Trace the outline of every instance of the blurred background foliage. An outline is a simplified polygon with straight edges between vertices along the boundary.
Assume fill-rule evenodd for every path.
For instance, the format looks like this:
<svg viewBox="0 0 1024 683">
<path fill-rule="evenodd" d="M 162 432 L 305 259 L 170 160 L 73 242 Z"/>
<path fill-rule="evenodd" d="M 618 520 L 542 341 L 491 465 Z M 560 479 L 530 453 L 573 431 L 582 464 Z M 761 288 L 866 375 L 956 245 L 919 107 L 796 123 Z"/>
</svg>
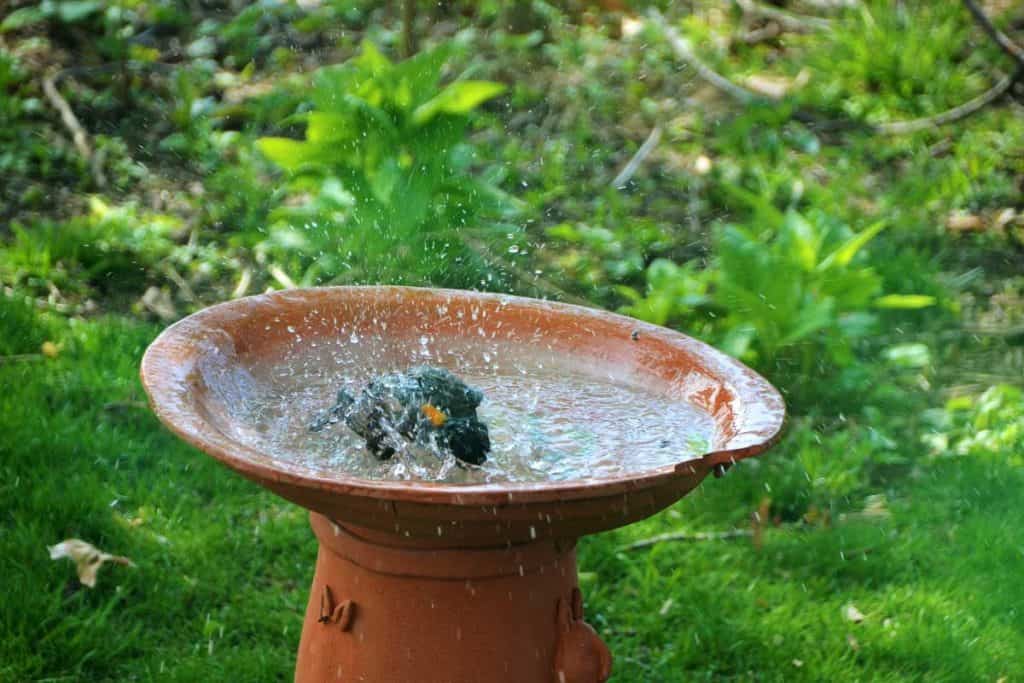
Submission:
<svg viewBox="0 0 1024 683">
<path fill-rule="evenodd" d="M 14 0 L 0 15 L 0 344 L 0 514 L 0 570 L 19 597 L 1 608 L 0 680 L 129 678 L 269 680 L 288 676 L 311 558 L 301 515 L 188 454 L 146 412 L 135 374 L 141 351 L 161 327 L 207 304 L 273 289 L 324 284 L 397 283 L 505 291 L 603 307 L 690 333 L 751 364 L 785 392 L 792 419 L 777 450 L 644 524 L 583 543 L 581 555 L 592 617 L 620 654 L 618 680 L 738 679 L 1014 680 L 1024 676 L 1024 613 L 1005 609 L 1020 595 L 1019 540 L 1008 521 L 1024 515 L 1018 492 L 1024 460 L 1024 125 L 1020 63 L 992 40 L 964 3 L 915 0 L 751 0 L 674 2 L 494 1 L 201 0 Z M 140 571 L 87 594 L 65 590 L 62 571 L 36 556 L 44 544 L 80 535 L 136 559 Z M 757 541 L 743 546 L 660 547 L 641 557 L 620 545 L 659 531 L 750 527 Z M 1010 41 L 1024 42 L 1024 7 L 992 0 L 976 5 Z M 763 585 L 765 605 L 689 584 L 686 572 L 703 573 L 703 586 L 736 584 Z M 217 559 L 228 551 L 266 574 L 225 604 L 222 592 L 252 576 Z M 857 634 L 838 616 L 845 600 L 876 610 Z M 158 570 L 175 576 L 158 594 L 145 586 Z M 978 559 L 963 554 L 960 528 L 970 529 Z M 935 547 L 961 558 L 940 567 Z M 176 623 L 152 628 L 157 613 Z"/>
</svg>

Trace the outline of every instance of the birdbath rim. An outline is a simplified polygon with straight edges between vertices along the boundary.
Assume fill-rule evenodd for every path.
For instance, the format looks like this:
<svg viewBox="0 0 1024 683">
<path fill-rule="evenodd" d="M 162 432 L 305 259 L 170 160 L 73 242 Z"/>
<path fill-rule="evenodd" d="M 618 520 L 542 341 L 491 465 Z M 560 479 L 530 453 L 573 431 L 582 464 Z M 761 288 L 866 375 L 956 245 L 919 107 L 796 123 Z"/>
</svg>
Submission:
<svg viewBox="0 0 1024 683">
<path fill-rule="evenodd" d="M 456 506 L 500 506 L 513 503 L 541 503 L 607 497 L 661 486 L 676 477 L 689 476 L 759 454 L 778 442 L 785 418 L 785 405 L 778 391 L 765 379 L 728 355 L 684 334 L 607 311 L 577 305 L 503 294 L 447 289 L 386 285 L 321 287 L 283 290 L 215 304 L 178 321 L 164 330 L 144 353 L 140 375 L 156 416 L 177 436 L 247 477 L 265 485 L 298 488 L 315 495 L 368 497 L 381 500 Z M 345 475 L 323 476 L 292 468 L 227 435 L 213 423 L 197 396 L 201 382 L 195 370 L 213 335 L 226 333 L 239 341 L 245 326 L 273 315 L 294 316 L 344 304 L 411 306 L 425 311 L 439 303 L 479 305 L 509 315 L 532 316 L 557 324 L 588 325 L 603 332 L 614 342 L 642 339 L 656 346 L 664 357 L 656 359 L 668 371 L 674 365 L 712 377 L 727 400 L 715 394 L 707 409 L 714 420 L 724 419 L 720 413 L 728 412 L 728 430 L 706 454 L 673 465 L 611 477 L 523 483 L 462 484 L 420 481 L 373 480 Z"/>
</svg>

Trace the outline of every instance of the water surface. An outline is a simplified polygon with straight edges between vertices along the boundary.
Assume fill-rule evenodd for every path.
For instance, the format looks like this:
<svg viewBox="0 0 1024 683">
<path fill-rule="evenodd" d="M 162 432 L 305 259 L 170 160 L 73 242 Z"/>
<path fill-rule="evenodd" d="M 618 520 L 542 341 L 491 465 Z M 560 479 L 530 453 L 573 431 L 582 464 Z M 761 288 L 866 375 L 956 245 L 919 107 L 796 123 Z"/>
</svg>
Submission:
<svg viewBox="0 0 1024 683">
<path fill-rule="evenodd" d="M 379 480 L 422 480 L 455 483 L 524 483 L 607 478 L 648 471 L 706 454 L 714 429 L 712 418 L 685 401 L 643 385 L 642 381 L 626 382 L 619 372 L 600 372 L 600 363 L 571 359 L 525 347 L 478 347 L 437 350 L 429 337 L 423 336 L 417 344 L 393 344 L 352 334 L 331 343 L 297 343 L 278 360 L 250 366 L 229 351 L 213 355 L 201 370 L 218 407 L 211 411 L 218 426 L 232 438 L 271 457 L 282 466 L 323 476 L 337 475 Z M 378 460 L 342 422 L 316 433 L 309 430 L 310 421 L 332 405 L 339 387 L 358 394 L 371 376 L 426 364 L 447 367 L 486 395 L 478 414 L 489 427 L 492 449 L 485 464 L 476 468 L 411 446 L 385 461 Z"/>
</svg>

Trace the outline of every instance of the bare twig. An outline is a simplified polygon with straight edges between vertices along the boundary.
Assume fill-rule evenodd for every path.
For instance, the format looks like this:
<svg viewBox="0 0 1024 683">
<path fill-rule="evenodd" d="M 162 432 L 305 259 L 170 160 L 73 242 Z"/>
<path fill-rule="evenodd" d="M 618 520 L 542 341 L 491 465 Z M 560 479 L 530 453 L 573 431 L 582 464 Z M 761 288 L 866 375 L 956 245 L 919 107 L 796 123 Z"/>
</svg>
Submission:
<svg viewBox="0 0 1024 683">
<path fill-rule="evenodd" d="M 197 299 L 190 285 L 177 271 L 169 262 L 165 262 L 162 269 L 164 273 L 178 288 L 180 293 L 185 300 L 194 303 Z"/>
<path fill-rule="evenodd" d="M 610 185 L 616 189 L 621 189 L 625 187 L 646 158 L 655 148 L 660 140 L 662 134 L 662 130 L 660 126 L 655 126 L 651 131 L 648 137 L 629 161 L 612 181 Z"/>
<path fill-rule="evenodd" d="M 753 531 L 749 529 L 733 529 L 728 531 L 716 532 L 675 532 L 662 534 L 639 540 L 623 547 L 622 550 L 636 550 L 650 547 L 665 542 L 690 542 L 720 540 L 729 540 L 753 536 Z"/>
<path fill-rule="evenodd" d="M 1024 67 L 1024 49 L 1017 45 L 1004 33 L 994 26 L 991 20 L 979 6 L 972 0 L 963 0 L 964 4 L 984 31 L 997 43 L 1004 52 L 1015 60 L 1020 67 Z"/>
<path fill-rule="evenodd" d="M 743 12 L 750 16 L 770 20 L 778 24 L 781 29 L 796 33 L 804 33 L 827 30 L 831 29 L 831 22 L 827 19 L 797 14 L 772 6 L 766 5 L 750 0 L 735 0 Z"/>
<path fill-rule="evenodd" d="M 287 274 L 283 269 L 276 265 L 271 265 L 268 269 L 269 274 L 285 289 L 293 289 L 297 287 L 295 283 Z"/>
<path fill-rule="evenodd" d="M 51 104 L 60 114 L 62 122 L 71 134 L 73 142 L 80 155 L 87 160 L 91 160 L 92 153 L 87 134 L 81 125 L 67 101 L 62 97 L 56 87 L 57 73 L 45 77 L 42 84 L 44 93 Z"/>
<path fill-rule="evenodd" d="M 734 83 L 715 71 L 698 57 L 691 46 L 690 42 L 679 34 L 656 8 L 651 8 L 647 14 L 649 21 L 662 32 L 677 57 L 692 67 L 702 79 L 744 104 L 756 101 L 766 101 L 763 97 L 745 88 Z"/>
<path fill-rule="evenodd" d="M 745 44 L 750 45 L 754 45 L 777 38 L 783 33 L 782 29 L 777 22 L 768 22 L 763 27 L 751 30 L 744 33 L 739 36 L 739 40 Z"/>
<path fill-rule="evenodd" d="M 1019 325 L 1000 326 L 996 325 L 964 325 L 964 330 L 973 334 L 984 335 L 1008 337 L 1015 337 L 1024 335 L 1024 324 Z"/>
<path fill-rule="evenodd" d="M 1005 94 L 1024 74 L 1024 66 L 1016 70 L 1014 74 L 1001 78 L 993 87 L 974 98 L 954 108 L 933 116 L 909 120 L 878 124 L 874 127 L 876 131 L 884 134 L 895 135 L 908 134 L 932 128 L 962 120 L 979 111 Z"/>
<path fill-rule="evenodd" d="M 252 275 L 250 268 L 245 268 L 242 272 L 239 281 L 231 294 L 231 298 L 234 299 L 239 298 L 245 295 L 251 283 Z"/>
<path fill-rule="evenodd" d="M 56 83 L 59 78 L 64 75 L 64 72 L 58 72 L 45 77 L 42 84 L 44 93 L 47 99 L 58 112 L 65 127 L 71 134 L 73 143 L 81 156 L 88 162 L 95 182 L 98 187 L 103 187 L 107 184 L 103 169 L 103 164 L 105 157 L 105 152 L 101 149 L 98 153 L 94 154 L 89 142 L 89 136 L 81 125 L 70 106 L 57 89 Z"/>
<path fill-rule="evenodd" d="M 813 11 L 828 12 L 835 12 L 853 8 L 858 6 L 859 0 L 799 0 L 798 4 L 805 6 Z"/>
</svg>

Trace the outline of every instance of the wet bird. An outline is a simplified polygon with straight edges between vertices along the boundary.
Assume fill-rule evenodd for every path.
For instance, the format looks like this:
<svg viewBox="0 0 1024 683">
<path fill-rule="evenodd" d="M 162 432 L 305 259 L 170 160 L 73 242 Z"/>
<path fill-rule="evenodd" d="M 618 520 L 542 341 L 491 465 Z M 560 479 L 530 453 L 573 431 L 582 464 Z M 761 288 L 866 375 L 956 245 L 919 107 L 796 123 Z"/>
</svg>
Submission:
<svg viewBox="0 0 1024 683">
<path fill-rule="evenodd" d="M 488 428 L 478 417 L 476 410 L 483 399 L 482 392 L 468 385 L 448 370 L 421 365 L 403 373 L 386 374 L 372 379 L 357 397 L 343 389 L 339 391 L 334 406 L 313 420 L 309 428 L 316 433 L 340 421 L 364 439 L 369 450 L 383 461 L 407 444 L 417 445 L 440 455 L 449 453 L 462 462 L 477 465 L 484 463 L 490 448 Z"/>
</svg>

